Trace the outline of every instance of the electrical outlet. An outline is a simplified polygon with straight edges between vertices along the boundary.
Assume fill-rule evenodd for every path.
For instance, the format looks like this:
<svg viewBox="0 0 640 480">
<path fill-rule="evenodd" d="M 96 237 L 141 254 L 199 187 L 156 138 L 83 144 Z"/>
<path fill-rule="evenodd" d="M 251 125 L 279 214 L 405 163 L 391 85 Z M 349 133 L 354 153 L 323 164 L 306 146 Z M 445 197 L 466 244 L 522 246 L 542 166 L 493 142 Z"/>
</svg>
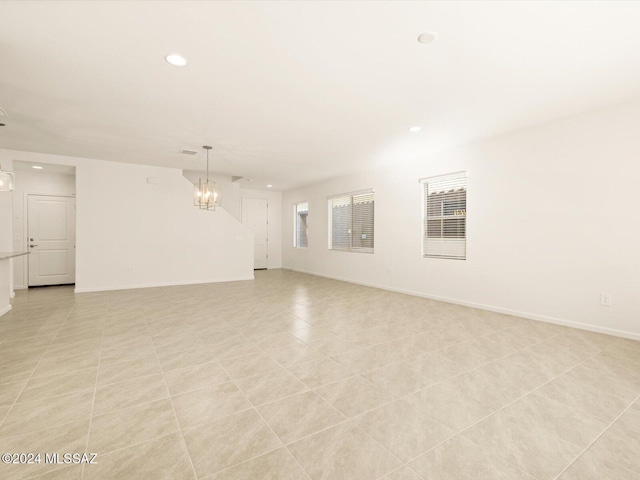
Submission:
<svg viewBox="0 0 640 480">
<path fill-rule="evenodd" d="M 612 295 L 608 293 L 601 293 L 600 296 L 600 304 L 603 306 L 611 306 L 612 304 Z"/>
</svg>

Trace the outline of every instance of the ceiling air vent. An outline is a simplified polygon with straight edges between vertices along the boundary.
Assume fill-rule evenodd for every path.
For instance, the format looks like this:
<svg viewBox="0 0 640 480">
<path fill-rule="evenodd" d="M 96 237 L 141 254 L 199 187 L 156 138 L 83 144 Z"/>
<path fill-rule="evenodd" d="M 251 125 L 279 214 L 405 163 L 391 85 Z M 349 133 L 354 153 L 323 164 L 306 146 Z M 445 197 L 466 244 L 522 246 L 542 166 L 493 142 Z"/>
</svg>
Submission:
<svg viewBox="0 0 640 480">
<path fill-rule="evenodd" d="M 190 155 L 196 155 L 197 153 L 197 151 L 189 149 L 184 148 L 179 151 L 183 154 Z"/>
<path fill-rule="evenodd" d="M 6 117 L 7 115 L 5 111 L 0 108 L 0 117 Z"/>
</svg>

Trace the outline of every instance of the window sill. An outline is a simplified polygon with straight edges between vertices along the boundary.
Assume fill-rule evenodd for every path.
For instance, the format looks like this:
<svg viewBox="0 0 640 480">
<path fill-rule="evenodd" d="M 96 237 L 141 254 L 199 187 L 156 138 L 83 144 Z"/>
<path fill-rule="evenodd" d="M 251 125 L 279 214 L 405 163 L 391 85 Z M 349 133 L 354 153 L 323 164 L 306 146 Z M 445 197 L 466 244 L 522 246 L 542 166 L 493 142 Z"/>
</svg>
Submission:
<svg viewBox="0 0 640 480">
<path fill-rule="evenodd" d="M 350 250 L 344 249 L 328 249 L 330 253 L 331 252 L 354 253 L 369 254 L 373 255 L 376 252 L 372 251 L 354 249 L 348 249 Z"/>
</svg>

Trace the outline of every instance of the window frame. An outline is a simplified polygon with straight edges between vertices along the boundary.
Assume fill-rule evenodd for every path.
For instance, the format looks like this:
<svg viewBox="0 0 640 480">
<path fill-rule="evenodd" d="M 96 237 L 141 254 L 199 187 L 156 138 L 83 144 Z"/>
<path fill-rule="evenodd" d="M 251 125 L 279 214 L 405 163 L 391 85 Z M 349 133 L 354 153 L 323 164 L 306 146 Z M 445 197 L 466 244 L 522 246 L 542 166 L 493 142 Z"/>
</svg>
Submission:
<svg viewBox="0 0 640 480">
<path fill-rule="evenodd" d="M 331 251 L 351 253 L 375 254 L 375 190 L 372 188 L 367 189 L 332 195 L 327 197 L 328 215 L 328 250 Z M 363 196 L 366 195 L 373 195 L 372 208 L 373 208 L 371 225 L 372 247 L 353 247 L 353 223 L 354 217 L 353 213 L 354 197 Z M 334 248 L 333 241 L 333 200 L 339 198 L 345 197 L 349 197 L 352 210 L 350 227 L 348 231 L 350 247 L 346 248 Z"/>
<path fill-rule="evenodd" d="M 467 207 L 468 193 L 468 176 L 466 171 L 460 171 L 442 175 L 420 178 L 419 182 L 421 186 L 421 200 L 422 219 L 421 224 L 422 258 L 453 260 L 460 260 L 465 261 L 467 257 L 467 246 L 468 234 L 467 225 L 468 211 Z M 427 198 L 437 192 L 428 193 L 428 187 L 429 183 L 440 185 L 449 189 L 448 185 L 453 186 L 452 191 L 443 190 L 443 197 L 449 194 L 453 197 L 450 202 L 460 202 L 459 191 L 464 189 L 464 209 L 453 209 L 454 213 L 446 216 L 444 211 L 447 199 L 442 197 L 440 208 L 441 215 L 428 215 L 429 206 Z M 462 219 L 462 236 L 447 235 L 445 220 L 458 220 Z M 429 220 L 434 221 L 440 221 L 440 236 L 429 236 Z M 438 254 L 428 252 L 429 238 L 433 242 L 438 242 L 442 248 L 442 253 Z M 446 253 L 448 243 L 449 251 L 454 253 Z"/>
<path fill-rule="evenodd" d="M 308 223 L 309 201 L 301 201 L 293 204 L 293 247 L 300 249 L 308 249 L 308 230 L 309 226 Z M 307 213 L 306 234 L 307 246 L 299 245 L 298 228 L 298 219 L 299 215 L 298 208 L 301 205 L 307 205 Z"/>
</svg>

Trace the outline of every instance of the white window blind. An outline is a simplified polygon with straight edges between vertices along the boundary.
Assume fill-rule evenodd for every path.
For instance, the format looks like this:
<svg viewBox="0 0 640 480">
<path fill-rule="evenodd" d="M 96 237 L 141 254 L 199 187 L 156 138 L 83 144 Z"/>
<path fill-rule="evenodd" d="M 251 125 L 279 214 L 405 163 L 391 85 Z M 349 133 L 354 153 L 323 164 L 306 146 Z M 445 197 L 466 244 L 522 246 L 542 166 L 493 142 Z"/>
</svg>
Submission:
<svg viewBox="0 0 640 480">
<path fill-rule="evenodd" d="M 423 257 L 457 259 L 466 260 L 466 218 L 467 210 L 466 206 L 467 186 L 466 172 L 460 172 L 452 174 L 432 177 L 419 180 L 423 185 Z"/>
<path fill-rule="evenodd" d="M 308 247 L 308 202 L 304 202 L 294 205 L 294 246 L 300 248 L 304 248 Z"/>
<path fill-rule="evenodd" d="M 329 199 L 329 249 L 365 253 L 374 253 L 374 214 L 375 208 L 374 191 L 367 191 L 336 196 Z"/>
</svg>

